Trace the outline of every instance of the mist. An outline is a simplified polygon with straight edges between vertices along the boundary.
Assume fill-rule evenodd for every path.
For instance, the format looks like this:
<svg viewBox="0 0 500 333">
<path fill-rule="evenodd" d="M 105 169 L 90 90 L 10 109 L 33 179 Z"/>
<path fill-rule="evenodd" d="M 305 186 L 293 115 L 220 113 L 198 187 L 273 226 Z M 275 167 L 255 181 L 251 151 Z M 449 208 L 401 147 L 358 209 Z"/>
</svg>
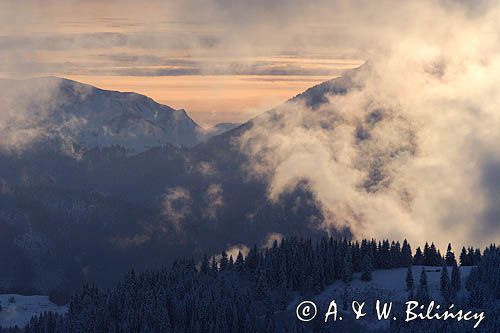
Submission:
<svg viewBox="0 0 500 333">
<path fill-rule="evenodd" d="M 322 208 L 325 218 L 321 226 L 325 230 L 350 230 L 356 238 L 368 237 L 400 239 L 406 238 L 416 244 L 431 240 L 442 246 L 453 239 L 455 245 L 482 244 L 498 241 L 500 234 L 498 205 L 500 118 L 500 88 L 499 9 L 497 5 L 483 2 L 477 6 L 454 2 L 409 1 L 395 4 L 389 11 L 383 12 L 369 4 L 361 9 L 364 14 L 373 14 L 372 25 L 362 28 L 364 22 L 353 20 L 355 44 L 361 45 L 366 42 L 366 48 L 371 50 L 369 61 L 358 69 L 345 75 L 343 80 L 349 80 L 350 88 L 346 94 L 329 96 L 329 102 L 314 110 L 299 102 L 290 104 L 255 119 L 252 128 L 240 139 L 240 146 L 250 159 L 249 175 L 268 181 L 268 198 L 274 202 L 304 181 Z M 344 17 L 354 17 L 347 7 L 347 12 L 335 14 Z M 389 2 L 382 2 L 381 7 L 386 9 Z"/>
</svg>

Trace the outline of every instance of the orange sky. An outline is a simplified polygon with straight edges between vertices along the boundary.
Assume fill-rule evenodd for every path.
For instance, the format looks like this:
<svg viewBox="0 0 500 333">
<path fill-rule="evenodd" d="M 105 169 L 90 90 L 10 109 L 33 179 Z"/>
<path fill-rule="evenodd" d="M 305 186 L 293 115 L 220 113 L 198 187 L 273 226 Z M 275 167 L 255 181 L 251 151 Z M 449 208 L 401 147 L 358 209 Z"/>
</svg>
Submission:
<svg viewBox="0 0 500 333">
<path fill-rule="evenodd" d="M 329 14 L 337 11 L 318 11 L 316 6 L 305 0 L 299 2 L 256 0 L 252 1 L 236 0 L 187 0 L 183 1 L 163 0 L 142 1 L 138 0 L 85 0 L 60 1 L 54 0 L 1 0 L 0 8 L 0 77 L 21 78 L 52 75 L 64 77 L 91 84 L 101 88 L 142 93 L 172 107 L 186 109 L 192 118 L 202 126 L 210 126 L 219 122 L 242 122 L 288 99 L 314 85 L 337 76 L 345 70 L 360 66 L 363 58 L 351 43 L 348 29 Z M 324 0 L 324 5 L 330 6 L 330 2 Z"/>
<path fill-rule="evenodd" d="M 293 76 L 260 76 L 238 75 L 202 75 L 156 77 L 102 76 L 81 76 L 75 75 L 68 78 L 93 85 L 105 89 L 124 91 L 132 91 L 147 95 L 159 102 L 168 105 L 177 109 L 182 108 L 186 109 L 191 117 L 202 126 L 209 126 L 221 122 L 242 122 L 283 102 L 310 87 L 332 77 L 314 76 L 303 77 Z"/>
</svg>

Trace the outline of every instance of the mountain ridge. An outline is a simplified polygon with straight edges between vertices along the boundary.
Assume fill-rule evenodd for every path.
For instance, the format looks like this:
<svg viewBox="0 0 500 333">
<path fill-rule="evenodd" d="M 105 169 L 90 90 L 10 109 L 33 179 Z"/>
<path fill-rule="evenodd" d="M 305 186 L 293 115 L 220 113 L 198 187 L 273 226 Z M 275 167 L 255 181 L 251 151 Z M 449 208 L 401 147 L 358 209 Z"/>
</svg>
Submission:
<svg viewBox="0 0 500 333">
<path fill-rule="evenodd" d="M 316 237 L 326 235 L 318 226 L 324 218 L 320 207 L 305 184 L 294 189 L 275 202 L 268 199 L 266 179 L 250 179 L 245 171 L 250 158 L 242 153 L 237 142 L 239 136 L 254 125 L 252 120 L 190 148 L 167 144 L 132 155 L 117 145 L 82 149 L 78 159 L 59 150 L 34 148 L 15 155 L 0 152 L 0 261 L 7 263 L 0 273 L 0 285 L 30 287 L 46 291 L 56 288 L 73 288 L 83 281 L 95 282 L 101 285 L 109 285 L 114 277 L 132 267 L 140 270 L 165 264 L 175 256 L 186 255 L 198 257 L 220 251 L 221 243 L 228 246 L 260 243 L 273 234 L 289 235 L 296 234 Z M 43 129 L 44 121 L 34 124 Z"/>
<path fill-rule="evenodd" d="M 13 113 L 24 115 L 30 122 L 18 124 L 36 131 L 54 132 L 59 136 L 64 136 L 87 148 L 104 147 L 120 145 L 138 152 L 168 143 L 180 146 L 192 147 L 199 142 L 199 132 L 201 128 L 183 109 L 177 110 L 167 105 L 161 104 L 147 96 L 133 92 L 122 92 L 102 89 L 84 83 L 57 77 L 43 77 L 23 80 L 1 80 L 2 89 L 0 100 L 8 116 L 11 109 Z M 19 100 L 24 100 L 20 106 Z"/>
</svg>

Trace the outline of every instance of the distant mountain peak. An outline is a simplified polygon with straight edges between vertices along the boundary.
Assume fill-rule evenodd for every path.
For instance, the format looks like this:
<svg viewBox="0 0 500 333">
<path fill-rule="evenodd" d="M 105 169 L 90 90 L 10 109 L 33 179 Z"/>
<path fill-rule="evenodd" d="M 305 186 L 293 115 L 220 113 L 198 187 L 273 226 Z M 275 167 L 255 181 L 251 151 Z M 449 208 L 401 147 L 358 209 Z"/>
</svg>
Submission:
<svg viewBox="0 0 500 333">
<path fill-rule="evenodd" d="M 22 80 L 1 80 L 0 102 L 3 110 L 11 110 L 2 116 L 0 120 L 21 126 L 26 130 L 27 125 L 31 131 L 41 131 L 45 133 L 56 133 L 69 137 L 76 143 L 86 148 L 105 147 L 119 145 L 137 152 L 141 152 L 147 149 L 168 144 L 190 147 L 198 143 L 200 127 L 188 115 L 184 109 L 176 110 L 166 105 L 161 104 L 146 96 L 132 92 L 122 92 L 101 89 L 87 84 L 63 78 L 51 76 Z M 15 115 L 16 119 L 21 115 L 25 116 L 30 123 L 15 124 L 9 117 Z M 10 130 L 15 132 L 16 128 L 11 126 Z"/>
</svg>

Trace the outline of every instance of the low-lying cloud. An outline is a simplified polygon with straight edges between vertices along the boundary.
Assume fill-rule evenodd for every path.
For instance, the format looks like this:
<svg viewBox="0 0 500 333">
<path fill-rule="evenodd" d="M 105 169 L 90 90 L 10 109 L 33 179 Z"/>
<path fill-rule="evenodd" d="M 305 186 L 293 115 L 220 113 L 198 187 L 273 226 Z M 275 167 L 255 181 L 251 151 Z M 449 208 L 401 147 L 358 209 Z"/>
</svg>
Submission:
<svg viewBox="0 0 500 333">
<path fill-rule="evenodd" d="M 220 210 L 224 207 L 224 202 L 222 185 L 213 183 L 215 184 L 210 184 L 205 193 L 204 198 L 205 203 L 203 211 L 203 217 L 212 220 L 216 220 Z"/>
<path fill-rule="evenodd" d="M 31 147 L 38 142 L 53 142 L 57 144 L 58 148 L 76 158 L 78 154 L 73 150 L 73 145 L 76 141 L 76 132 L 86 123 L 85 119 L 74 114 L 68 113 L 57 113 L 68 101 L 68 97 L 61 87 L 62 80 L 55 78 L 44 78 L 26 81 L 18 80 L 0 80 L 0 151 L 6 153 L 21 152 Z M 74 86 L 76 99 L 84 99 L 91 89 L 87 85 Z"/>
<path fill-rule="evenodd" d="M 182 228 L 182 223 L 192 211 L 192 201 L 190 192 L 186 188 L 180 187 L 175 187 L 167 190 L 162 199 L 162 214 L 171 225 L 179 232 Z"/>
<path fill-rule="evenodd" d="M 345 94 L 327 96 L 329 101 L 314 110 L 299 101 L 255 119 L 253 127 L 242 136 L 241 146 L 250 158 L 249 174 L 268 180 L 268 198 L 276 201 L 284 194 L 305 181 L 324 211 L 325 219 L 322 226 L 325 230 L 348 229 L 357 237 L 408 238 L 415 242 L 432 240 L 442 245 L 451 240 L 459 244 L 476 242 L 484 244 L 498 240 L 500 233 L 498 209 L 499 158 L 500 126 L 500 42 L 499 8 L 491 3 L 487 10 L 448 2 L 408 1 L 394 6 L 389 19 L 371 27 L 370 37 L 375 35 L 380 44 L 368 63 L 343 78 L 350 88 Z M 362 29 L 358 29 L 360 44 L 367 38 Z M 375 8 L 367 5 L 365 14 Z"/>
</svg>

